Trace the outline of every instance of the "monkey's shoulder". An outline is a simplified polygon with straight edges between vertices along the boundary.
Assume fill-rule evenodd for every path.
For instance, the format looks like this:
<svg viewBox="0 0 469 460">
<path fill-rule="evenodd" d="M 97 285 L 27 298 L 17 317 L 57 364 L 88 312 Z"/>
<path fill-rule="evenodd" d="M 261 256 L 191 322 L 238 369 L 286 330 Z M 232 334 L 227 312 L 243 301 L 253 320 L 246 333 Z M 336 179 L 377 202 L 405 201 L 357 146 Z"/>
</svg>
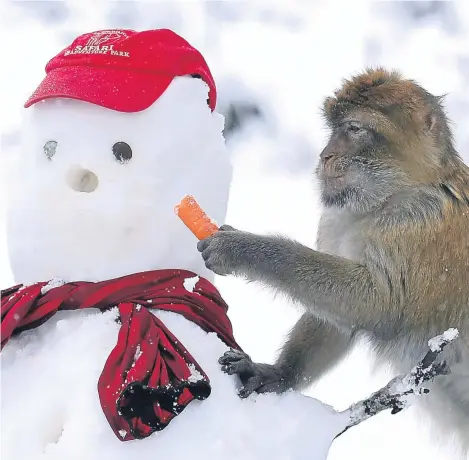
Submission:
<svg viewBox="0 0 469 460">
<path fill-rule="evenodd" d="M 445 292 L 453 292 L 458 299 L 457 305 L 462 299 L 467 304 L 469 297 L 469 285 L 467 281 L 469 274 L 469 233 L 467 229 L 469 225 L 469 206 L 463 202 L 459 202 L 447 196 L 447 191 L 435 188 L 424 188 L 397 197 L 378 213 L 370 224 L 367 247 L 370 254 L 378 255 L 380 260 L 386 259 L 389 267 L 393 267 L 400 277 L 404 276 L 408 287 L 413 286 L 413 291 L 431 293 L 440 303 L 444 301 Z"/>
<path fill-rule="evenodd" d="M 469 225 L 469 201 L 459 200 L 447 186 L 433 186 L 431 187 L 423 187 L 405 191 L 395 194 L 380 208 L 373 211 L 372 224 L 382 231 L 388 230 L 401 232 L 406 230 L 435 232 L 450 227 L 465 226 Z"/>
<path fill-rule="evenodd" d="M 384 230 L 412 226 L 424 227 L 443 220 L 448 201 L 443 191 L 435 187 L 424 187 L 415 189 L 402 191 L 391 196 L 383 206 L 373 212 L 374 221 L 377 227 Z"/>
</svg>

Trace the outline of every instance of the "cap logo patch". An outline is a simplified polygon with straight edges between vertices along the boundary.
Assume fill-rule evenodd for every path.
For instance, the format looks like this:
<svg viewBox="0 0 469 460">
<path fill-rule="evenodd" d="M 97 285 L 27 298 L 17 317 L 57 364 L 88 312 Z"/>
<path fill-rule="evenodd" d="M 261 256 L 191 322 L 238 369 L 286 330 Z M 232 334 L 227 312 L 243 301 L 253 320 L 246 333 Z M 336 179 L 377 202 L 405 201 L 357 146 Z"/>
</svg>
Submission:
<svg viewBox="0 0 469 460">
<path fill-rule="evenodd" d="M 127 51 L 120 51 L 114 50 L 114 43 L 129 36 L 124 32 L 119 30 L 105 30 L 93 33 L 85 45 L 76 45 L 73 49 L 65 51 L 64 56 L 79 54 L 108 54 L 116 56 L 130 57 L 130 53 Z"/>
</svg>

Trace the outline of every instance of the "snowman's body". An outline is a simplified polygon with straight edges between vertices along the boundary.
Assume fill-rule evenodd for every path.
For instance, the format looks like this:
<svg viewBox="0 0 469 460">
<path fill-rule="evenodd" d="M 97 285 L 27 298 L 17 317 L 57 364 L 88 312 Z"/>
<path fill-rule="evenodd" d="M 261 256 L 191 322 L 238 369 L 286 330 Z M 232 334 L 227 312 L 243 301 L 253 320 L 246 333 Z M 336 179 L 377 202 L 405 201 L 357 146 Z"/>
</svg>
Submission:
<svg viewBox="0 0 469 460">
<path fill-rule="evenodd" d="M 174 205 L 187 193 L 194 194 L 202 207 L 218 222 L 224 222 L 231 177 L 231 168 L 221 132 L 223 125 L 222 117 L 206 108 L 207 88 L 201 80 L 177 77 L 163 95 L 144 112 L 124 113 L 69 99 L 52 99 L 28 109 L 22 154 L 11 197 L 8 225 L 9 249 L 15 281 L 26 284 L 58 278 L 66 281 L 99 281 L 148 270 L 175 268 L 190 270 L 212 281 L 196 248 L 196 239 L 174 214 Z M 93 311 L 67 311 L 58 313 L 44 324 L 11 339 L 2 352 L 2 390 L 1 456 L 3 460 L 70 459 L 97 460 L 121 460 L 150 458 L 201 459 L 303 459 L 324 460 L 332 440 L 343 428 L 344 420 L 331 409 L 314 400 L 293 392 L 283 395 L 259 395 L 242 401 L 236 394 L 236 379 L 221 373 L 218 359 L 228 348 L 214 333 L 209 334 L 178 314 L 154 311 L 192 354 L 210 378 L 212 393 L 206 401 L 194 401 L 163 430 L 143 440 L 121 442 L 113 433 L 100 406 L 96 385 L 105 361 L 115 344 L 119 328 L 115 309 L 104 313 Z M 119 142 L 128 144 L 133 152 L 130 160 L 119 162 L 112 149 Z M 128 157 L 129 149 L 121 144 L 115 150 Z"/>
</svg>

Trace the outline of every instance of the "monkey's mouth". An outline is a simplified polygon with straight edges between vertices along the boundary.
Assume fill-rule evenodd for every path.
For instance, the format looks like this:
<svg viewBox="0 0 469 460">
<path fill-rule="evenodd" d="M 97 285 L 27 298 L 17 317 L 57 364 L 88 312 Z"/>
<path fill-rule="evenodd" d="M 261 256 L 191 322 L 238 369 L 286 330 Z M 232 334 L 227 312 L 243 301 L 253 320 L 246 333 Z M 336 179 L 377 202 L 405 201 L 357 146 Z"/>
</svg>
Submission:
<svg viewBox="0 0 469 460">
<path fill-rule="evenodd" d="M 322 174 L 322 178 L 327 184 L 327 182 L 331 182 L 333 183 L 337 181 L 341 182 L 339 181 L 345 177 L 345 172 L 341 173 L 332 173 L 328 172 L 328 173 L 323 172 Z"/>
<path fill-rule="evenodd" d="M 330 174 L 329 172 L 329 174 L 325 174 L 325 178 L 328 179 L 336 179 L 343 178 L 345 175 L 345 173 Z"/>
<path fill-rule="evenodd" d="M 347 185 L 347 181 L 344 173 L 338 173 L 334 174 L 328 173 L 330 174 L 323 174 L 321 178 L 322 185 L 322 189 L 324 193 L 334 195 L 344 189 Z"/>
<path fill-rule="evenodd" d="M 323 165 L 319 170 L 319 174 L 322 179 L 327 181 L 328 180 L 335 180 L 343 178 L 345 176 L 346 172 L 343 168 L 334 168 L 326 167 Z"/>
</svg>

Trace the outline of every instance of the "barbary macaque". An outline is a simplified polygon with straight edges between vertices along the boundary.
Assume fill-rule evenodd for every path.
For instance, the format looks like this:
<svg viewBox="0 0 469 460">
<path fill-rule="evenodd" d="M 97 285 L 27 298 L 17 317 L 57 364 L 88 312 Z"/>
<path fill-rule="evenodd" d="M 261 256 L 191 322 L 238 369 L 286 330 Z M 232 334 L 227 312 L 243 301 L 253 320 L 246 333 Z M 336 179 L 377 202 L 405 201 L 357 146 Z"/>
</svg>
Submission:
<svg viewBox="0 0 469 460">
<path fill-rule="evenodd" d="M 379 68 L 369 69 L 345 82 L 335 95 L 326 99 L 323 108 L 324 116 L 331 133 L 329 142 L 321 153 L 316 173 L 320 184 L 323 209 L 317 237 L 317 251 L 283 236 L 272 235 L 262 236 L 224 226 L 214 235 L 199 242 L 198 247 L 208 268 L 220 275 L 234 275 L 261 282 L 287 295 L 302 306 L 304 313 L 291 332 L 274 365 L 254 363 L 247 354 L 229 350 L 220 360 L 224 372 L 239 375 L 243 385 L 238 393 L 245 398 L 253 392 L 281 392 L 308 386 L 341 360 L 352 345 L 357 333 L 366 333 L 380 358 L 394 365 L 399 371 L 406 372 L 426 354 L 428 339 L 451 327 L 458 328 L 461 337 L 441 354 L 452 374 L 435 380 L 431 397 L 424 398 L 435 420 L 450 432 L 459 433 L 465 447 L 469 447 L 469 170 L 455 149 L 442 98 L 431 94 L 414 81 L 403 78 L 398 72 Z"/>
</svg>

